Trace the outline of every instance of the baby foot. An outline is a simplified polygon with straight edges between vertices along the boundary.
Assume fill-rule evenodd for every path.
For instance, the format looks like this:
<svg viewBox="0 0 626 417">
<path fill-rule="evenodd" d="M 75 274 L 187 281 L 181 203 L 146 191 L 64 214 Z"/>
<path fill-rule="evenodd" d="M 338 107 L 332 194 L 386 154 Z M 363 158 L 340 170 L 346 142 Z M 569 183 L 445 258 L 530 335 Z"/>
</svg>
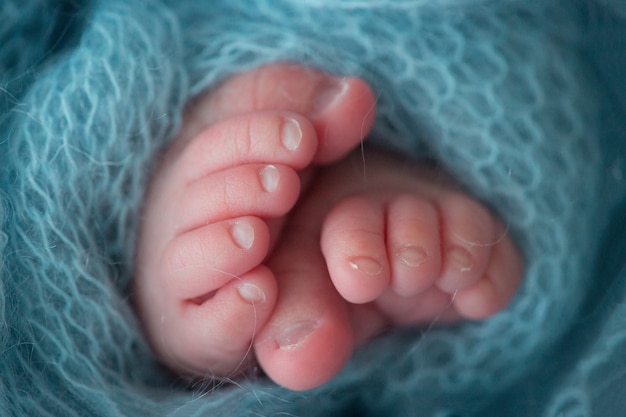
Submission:
<svg viewBox="0 0 626 417">
<path fill-rule="evenodd" d="M 334 285 L 343 298 L 356 305 L 374 302 L 380 313 L 393 325 L 424 323 L 434 320 L 483 319 L 501 310 L 511 299 L 521 280 L 522 270 L 521 258 L 506 230 L 498 218 L 482 205 L 464 193 L 440 172 L 429 166 L 418 167 L 405 165 L 398 159 L 377 151 L 367 153 L 365 163 L 368 170 L 368 180 L 358 185 L 356 179 L 341 193 L 345 196 L 327 214 L 322 228 L 321 247 Z M 340 166 L 333 175 L 342 175 Z M 344 166 L 344 174 L 349 175 L 348 167 Z"/>
<path fill-rule="evenodd" d="M 150 186 L 145 205 L 137 250 L 136 275 L 136 305 L 149 339 L 156 353 L 165 364 L 181 374 L 214 377 L 229 377 L 248 367 L 253 338 L 260 332 L 271 315 L 277 299 L 277 283 L 272 271 L 262 264 L 280 235 L 284 216 L 291 210 L 300 194 L 302 172 L 314 162 L 327 163 L 342 157 L 361 140 L 372 124 L 374 99 L 370 89 L 360 80 L 353 78 L 341 79 L 317 71 L 281 64 L 262 68 L 233 78 L 207 97 L 198 98 L 189 109 L 182 131 L 166 151 Z"/>
<path fill-rule="evenodd" d="M 522 276 L 521 257 L 501 222 L 480 204 L 466 195 L 433 168 L 407 163 L 379 151 L 367 148 L 365 153 L 356 152 L 350 158 L 325 169 L 316 179 L 313 187 L 298 204 L 269 263 L 278 280 L 277 305 L 267 324 L 257 338 L 255 350 L 259 363 L 271 378 L 281 384 L 294 389 L 307 389 L 325 382 L 341 370 L 356 345 L 391 326 L 485 318 L 503 309 L 513 296 Z"/>
</svg>

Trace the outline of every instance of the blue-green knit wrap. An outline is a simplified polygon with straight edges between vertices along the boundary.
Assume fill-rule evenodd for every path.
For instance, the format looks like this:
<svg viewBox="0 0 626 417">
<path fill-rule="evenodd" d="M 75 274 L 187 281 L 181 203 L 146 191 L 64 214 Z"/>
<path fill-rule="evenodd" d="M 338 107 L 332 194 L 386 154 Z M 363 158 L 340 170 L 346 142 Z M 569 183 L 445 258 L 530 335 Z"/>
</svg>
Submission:
<svg viewBox="0 0 626 417">
<path fill-rule="evenodd" d="M 620 415 L 626 408 L 626 117 L 626 6 L 621 0 L 396 0 L 244 0 L 240 1 L 3 0 L 0 9 L 0 415 L 19 416 L 557 416 Z M 490 320 L 450 328 L 403 330 L 376 340 L 359 350 L 343 373 L 324 386 L 306 393 L 292 393 L 260 378 L 216 390 L 189 389 L 164 371 L 150 353 L 132 309 L 130 288 L 136 230 L 145 187 L 159 150 L 178 130 L 185 101 L 233 73 L 278 60 L 288 60 L 366 79 L 378 94 L 378 118 L 371 139 L 391 149 L 433 159 L 500 214 L 524 252 L 527 268 L 523 287 L 510 307 Z"/>
</svg>

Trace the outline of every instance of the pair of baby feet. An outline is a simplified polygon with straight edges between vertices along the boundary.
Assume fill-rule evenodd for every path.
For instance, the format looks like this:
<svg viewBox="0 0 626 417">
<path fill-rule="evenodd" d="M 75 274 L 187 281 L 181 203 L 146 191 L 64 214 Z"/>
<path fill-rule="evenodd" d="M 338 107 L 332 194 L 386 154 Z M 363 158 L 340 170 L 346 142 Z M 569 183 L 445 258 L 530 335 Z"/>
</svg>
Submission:
<svg viewBox="0 0 626 417">
<path fill-rule="evenodd" d="M 436 319 L 447 322 L 488 317 L 503 308 L 513 296 L 523 274 L 520 255 L 499 219 L 432 167 L 410 163 L 373 148 L 359 148 L 374 121 L 375 98 L 369 87 L 358 78 L 339 78 L 323 72 L 286 64 L 274 64 L 239 75 L 190 104 L 181 133 L 166 151 L 148 192 L 138 244 L 136 278 L 137 308 L 154 351 L 168 367 L 184 375 L 204 377 L 232 377 L 257 362 L 272 380 L 290 389 L 303 390 L 323 384 L 342 369 L 356 346 L 389 327 L 426 323 Z"/>
</svg>

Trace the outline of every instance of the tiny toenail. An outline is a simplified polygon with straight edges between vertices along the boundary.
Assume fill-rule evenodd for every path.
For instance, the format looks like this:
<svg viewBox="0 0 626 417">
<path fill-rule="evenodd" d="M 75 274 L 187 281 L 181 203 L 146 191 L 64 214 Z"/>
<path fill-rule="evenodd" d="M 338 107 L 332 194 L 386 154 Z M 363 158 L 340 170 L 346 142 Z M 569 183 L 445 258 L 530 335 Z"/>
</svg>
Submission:
<svg viewBox="0 0 626 417">
<path fill-rule="evenodd" d="M 396 254 L 400 259 L 403 263 L 410 267 L 417 267 L 419 266 L 428 260 L 428 256 L 425 250 L 415 246 L 406 246 L 399 249 Z"/>
<path fill-rule="evenodd" d="M 269 192 L 273 192 L 277 188 L 279 180 L 279 174 L 278 170 L 275 166 L 271 165 L 267 165 L 259 171 L 259 174 L 261 185 L 265 191 Z"/>
<path fill-rule="evenodd" d="M 280 349 L 285 349 L 287 350 L 296 348 L 302 345 L 302 344 L 306 339 L 318 326 L 317 322 L 306 320 L 293 323 L 285 327 L 279 335 L 275 339 Z"/>
<path fill-rule="evenodd" d="M 282 126 L 281 133 L 281 140 L 286 149 L 293 151 L 297 149 L 301 141 L 303 136 L 301 128 L 299 123 L 295 119 L 289 118 L 284 121 Z"/>
<path fill-rule="evenodd" d="M 383 267 L 375 260 L 371 258 L 367 257 L 357 257 L 348 259 L 349 264 L 352 269 L 359 271 L 367 275 L 372 276 L 380 275 L 383 271 Z"/>
<path fill-rule="evenodd" d="M 347 90 L 349 84 L 342 78 L 336 78 L 318 93 L 314 101 L 312 112 L 313 116 L 318 115 L 325 111 L 327 109 L 332 107 L 344 94 Z"/>
<path fill-rule="evenodd" d="M 240 296 L 245 302 L 252 304 L 257 304 L 261 303 L 265 301 L 266 297 L 265 293 L 256 285 L 247 283 L 244 283 L 237 286 L 237 289 Z"/>
<path fill-rule="evenodd" d="M 253 244 L 255 235 L 254 229 L 250 224 L 243 222 L 235 222 L 230 229 L 230 233 L 235 244 L 243 249 L 250 249 Z"/>
<path fill-rule="evenodd" d="M 461 272 L 467 272 L 471 271 L 473 264 L 473 259 L 470 253 L 466 249 L 459 247 L 455 247 L 447 250 L 447 258 L 459 268 Z"/>
</svg>

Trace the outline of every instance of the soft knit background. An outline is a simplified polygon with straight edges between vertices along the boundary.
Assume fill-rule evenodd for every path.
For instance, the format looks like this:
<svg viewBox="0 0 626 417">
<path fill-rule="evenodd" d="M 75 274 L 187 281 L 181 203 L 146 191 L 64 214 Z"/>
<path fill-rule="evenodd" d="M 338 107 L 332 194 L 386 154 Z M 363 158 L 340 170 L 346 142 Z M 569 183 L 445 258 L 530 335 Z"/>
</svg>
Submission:
<svg viewBox="0 0 626 417">
<path fill-rule="evenodd" d="M 0 5 L 0 319 L 0 414 L 19 416 L 333 416 L 366 415 L 421 416 L 556 416 L 617 415 L 626 407 L 626 233 L 624 196 L 626 192 L 626 7 L 622 1 L 422 0 L 195 1 L 96 1 L 4 0 Z M 490 320 L 449 329 L 402 331 L 375 341 L 358 352 L 345 371 L 328 385 L 304 394 L 288 392 L 263 380 L 247 380 L 236 386 L 210 391 L 185 388 L 160 368 L 146 346 L 129 302 L 134 240 L 145 185 L 158 150 L 176 133 L 185 100 L 234 73 L 274 60 L 289 60 L 367 79 L 380 96 L 374 140 L 396 150 L 434 158 L 504 217 L 527 257 L 525 284 L 511 307 Z"/>
</svg>

